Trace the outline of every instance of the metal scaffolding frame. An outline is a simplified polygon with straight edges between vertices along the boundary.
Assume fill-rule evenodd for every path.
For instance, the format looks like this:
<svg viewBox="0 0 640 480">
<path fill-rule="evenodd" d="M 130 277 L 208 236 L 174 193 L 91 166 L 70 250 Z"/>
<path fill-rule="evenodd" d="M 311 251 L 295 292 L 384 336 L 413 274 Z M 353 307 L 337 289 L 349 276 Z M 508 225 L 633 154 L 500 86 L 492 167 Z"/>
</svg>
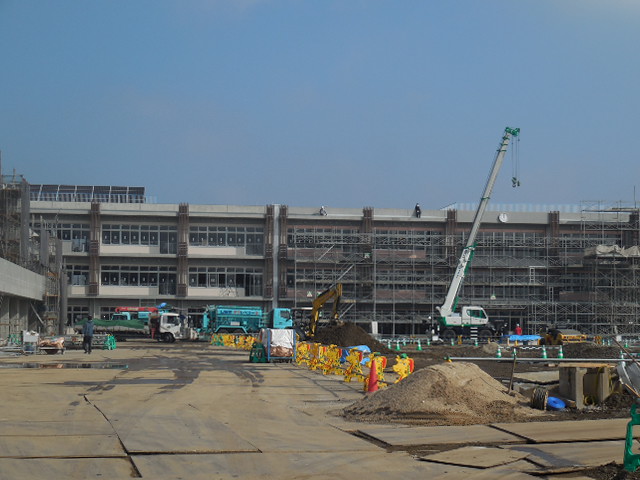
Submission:
<svg viewBox="0 0 640 480">
<path fill-rule="evenodd" d="M 592 259 L 585 258 L 585 250 L 600 245 L 630 246 L 639 244 L 638 209 L 584 205 L 578 221 L 560 223 L 558 211 L 549 213 L 549 223 L 536 231 L 505 229 L 496 224 L 484 226 L 479 235 L 476 256 L 459 295 L 465 303 L 482 305 L 492 318 L 504 319 L 509 328 L 520 322 L 530 334 L 555 326 L 579 329 L 591 335 L 640 335 L 640 258 L 627 258 L 613 262 L 603 257 Z M 345 295 L 353 305 L 343 318 L 365 325 L 374 321 L 378 322 L 381 333 L 398 334 L 422 333 L 433 326 L 437 307 L 442 302 L 466 238 L 464 230 L 420 223 L 377 226 L 374 221 L 371 233 L 360 233 L 357 226 L 288 225 L 288 250 L 289 268 L 287 298 L 300 305 L 341 278 Z M 455 212 L 448 221 L 455 223 Z"/>
</svg>

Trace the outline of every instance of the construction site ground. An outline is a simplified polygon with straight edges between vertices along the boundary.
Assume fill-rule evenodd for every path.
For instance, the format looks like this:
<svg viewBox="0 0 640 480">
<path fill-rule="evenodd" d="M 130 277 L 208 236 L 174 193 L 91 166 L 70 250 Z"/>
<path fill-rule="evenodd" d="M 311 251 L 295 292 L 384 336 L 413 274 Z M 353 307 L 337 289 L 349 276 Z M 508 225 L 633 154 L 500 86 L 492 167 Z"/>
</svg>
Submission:
<svg viewBox="0 0 640 480">
<path fill-rule="evenodd" d="M 509 363 L 482 366 L 480 362 L 443 362 L 444 357 L 483 350 L 473 346 L 434 346 L 408 354 L 415 357 L 417 369 L 411 376 L 374 393 L 364 393 L 362 382 L 345 383 L 340 375 L 328 375 L 291 363 L 250 363 L 248 351 L 199 343 L 162 344 L 147 340 L 120 343 L 116 350 L 96 350 L 89 356 L 78 350 L 68 350 L 62 355 L 0 356 L 0 401 L 4 408 L 0 418 L 0 479 L 42 478 L 87 479 L 151 478 L 156 479 L 320 478 L 325 479 L 377 478 L 484 479 L 636 479 L 639 475 L 624 472 L 621 468 L 629 405 L 616 404 L 590 413 L 532 411 L 523 396 L 507 395 L 511 400 L 494 401 L 488 393 L 474 386 L 477 404 L 488 410 L 495 403 L 494 421 L 477 423 L 465 421 L 447 425 L 447 411 L 438 422 L 409 416 L 404 421 L 391 415 L 385 420 L 384 410 L 401 411 L 409 404 L 437 404 L 439 395 L 450 395 L 454 405 L 473 406 L 474 395 L 464 390 L 468 385 L 483 385 L 492 394 L 504 393 L 489 373 L 510 377 L 513 366 Z M 416 389 L 449 372 L 461 382 L 448 388 L 423 390 L 424 400 Z M 545 367 L 515 364 L 524 373 Z M 390 360 L 400 352 L 387 351 Z M 393 373 L 387 373 L 387 382 L 393 383 Z M 393 404 L 404 399 L 405 406 Z"/>
</svg>

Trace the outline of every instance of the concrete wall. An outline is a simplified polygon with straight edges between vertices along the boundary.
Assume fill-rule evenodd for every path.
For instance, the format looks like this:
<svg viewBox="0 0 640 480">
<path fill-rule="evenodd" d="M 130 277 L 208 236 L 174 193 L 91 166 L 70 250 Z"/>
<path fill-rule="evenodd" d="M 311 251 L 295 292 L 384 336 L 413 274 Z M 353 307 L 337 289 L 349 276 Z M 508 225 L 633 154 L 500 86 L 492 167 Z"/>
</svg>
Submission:
<svg viewBox="0 0 640 480">
<path fill-rule="evenodd" d="M 42 301 L 45 293 L 45 280 L 44 276 L 37 274 L 8 261 L 0 258 L 0 295 L 4 296 L 9 295 L 21 297 L 33 300 Z"/>
</svg>

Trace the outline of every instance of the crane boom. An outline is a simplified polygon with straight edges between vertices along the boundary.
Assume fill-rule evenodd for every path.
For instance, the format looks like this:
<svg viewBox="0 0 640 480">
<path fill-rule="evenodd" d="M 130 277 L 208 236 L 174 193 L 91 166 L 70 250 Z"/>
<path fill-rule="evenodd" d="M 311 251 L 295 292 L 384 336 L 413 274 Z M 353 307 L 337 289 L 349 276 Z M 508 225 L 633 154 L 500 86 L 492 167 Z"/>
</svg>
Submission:
<svg viewBox="0 0 640 480">
<path fill-rule="evenodd" d="M 486 209 L 497 177 L 505 156 L 511 138 L 519 135 L 520 129 L 506 127 L 502 139 L 501 143 L 498 149 L 484 190 L 479 203 L 465 247 L 458 262 L 457 267 L 444 302 L 442 306 L 438 308 L 441 316 L 446 318 L 452 314 L 456 307 L 457 297 L 463 281 L 476 247 L 475 241 L 479 230 L 483 215 Z"/>
</svg>

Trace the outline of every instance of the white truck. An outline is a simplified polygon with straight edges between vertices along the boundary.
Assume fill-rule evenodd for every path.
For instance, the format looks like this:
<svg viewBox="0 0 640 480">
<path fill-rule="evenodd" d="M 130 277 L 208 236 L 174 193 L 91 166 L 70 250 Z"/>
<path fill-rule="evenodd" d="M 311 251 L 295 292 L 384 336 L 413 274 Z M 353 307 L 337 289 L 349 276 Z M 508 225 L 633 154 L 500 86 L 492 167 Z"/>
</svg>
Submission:
<svg viewBox="0 0 640 480">
<path fill-rule="evenodd" d="M 439 315 L 438 319 L 439 335 L 443 341 L 448 342 L 459 336 L 476 336 L 479 340 L 486 341 L 501 332 L 503 322 L 491 322 L 485 310 L 479 306 L 464 306 L 459 313 L 455 313 L 458 301 L 458 295 L 467 271 L 470 266 L 476 247 L 476 239 L 484 213 L 488 204 L 498 173 L 501 167 L 511 138 L 519 135 L 520 129 L 506 127 L 499 147 L 496 154 L 486 185 L 479 203 L 465 247 L 462 252 L 445 300 L 442 306 L 438 307 Z"/>
</svg>

